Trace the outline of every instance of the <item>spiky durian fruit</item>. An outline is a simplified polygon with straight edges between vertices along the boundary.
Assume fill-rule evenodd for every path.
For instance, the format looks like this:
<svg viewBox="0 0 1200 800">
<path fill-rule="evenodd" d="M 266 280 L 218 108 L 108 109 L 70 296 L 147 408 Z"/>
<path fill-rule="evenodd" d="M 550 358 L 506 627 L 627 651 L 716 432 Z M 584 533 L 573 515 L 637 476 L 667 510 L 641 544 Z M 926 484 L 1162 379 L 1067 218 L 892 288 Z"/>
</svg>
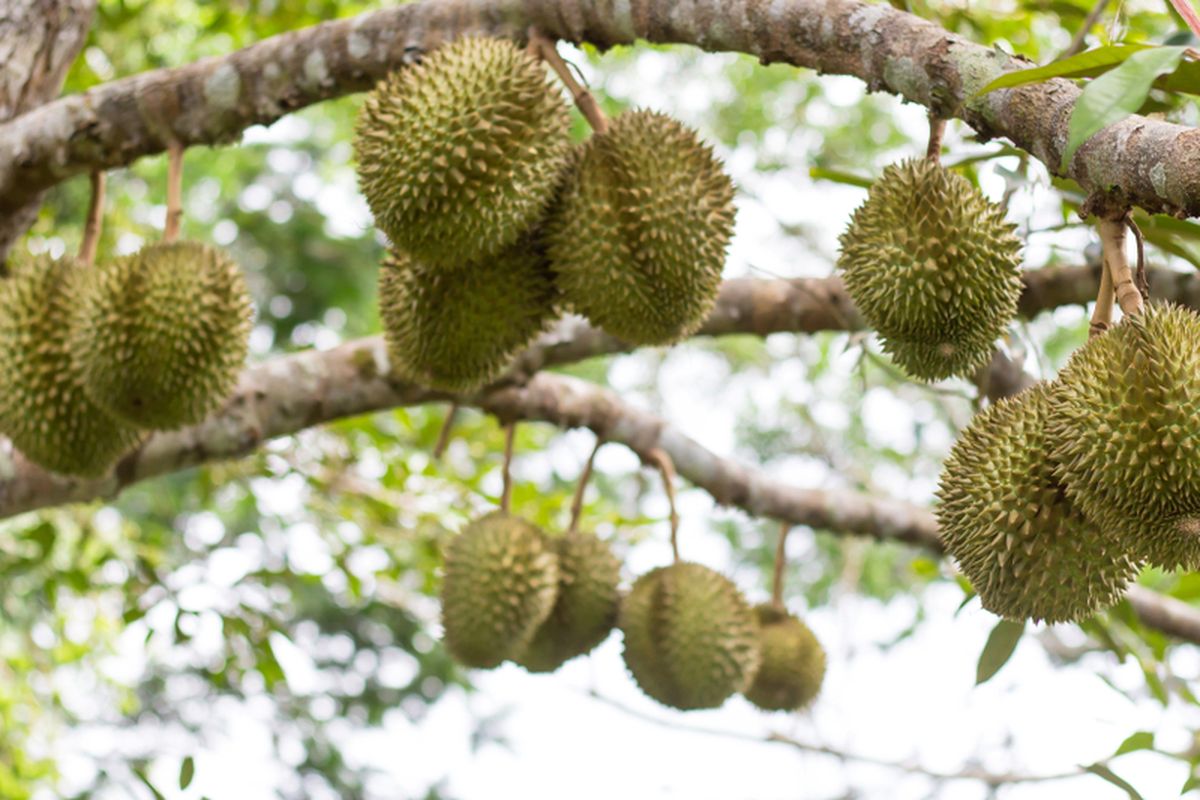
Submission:
<svg viewBox="0 0 1200 800">
<path fill-rule="evenodd" d="M 558 184 L 569 150 L 569 112 L 561 92 L 551 84 L 540 62 L 507 40 L 467 37 L 438 48 L 416 65 L 390 75 L 367 97 L 360 112 L 355 143 L 360 185 L 378 225 L 397 247 L 430 264 L 460 266 L 493 255 L 514 242 L 543 216 Z"/>
<path fill-rule="evenodd" d="M 433 388 L 455 392 L 472 391 L 498 376 L 521 351 L 558 316 L 557 290 L 540 248 L 532 237 L 526 237 L 500 254 L 456 270 L 446 270 L 419 262 L 393 251 L 381 267 L 379 291 L 380 312 L 389 349 L 396 373 Z"/>
<path fill-rule="evenodd" d="M 760 631 L 762 661 L 754 680 L 745 693 L 746 698 L 761 709 L 775 711 L 794 711 L 806 706 L 818 695 L 825 674 L 826 656 L 823 647 L 805 623 L 785 610 L 770 604 L 760 604 L 753 609 Z"/>
<path fill-rule="evenodd" d="M 27 458 L 54 472 L 92 477 L 105 473 L 117 458 L 140 441 L 139 431 L 109 416 L 91 400 L 83 388 L 83 378 L 71 358 L 68 333 L 71 315 L 78 302 L 79 284 L 87 269 L 72 258 L 53 259 L 42 257 L 10 264 L 10 274 L 0 280 L 0 376 L 4 376 L 4 389 L 0 393 L 0 429 Z"/>
<path fill-rule="evenodd" d="M 513 660 L 533 672 L 551 672 L 572 658 L 590 651 L 605 639 L 615 623 L 618 608 L 620 563 L 607 543 L 590 533 L 571 532 L 551 540 L 558 557 L 559 567 L 559 583 L 558 596 L 552 613 L 540 627 L 524 652 Z"/>
<path fill-rule="evenodd" d="M 977 591 L 984 607 L 1006 618 L 1044 620 L 1051 622 L 1078 620 L 1118 601 L 1139 565 L 1128 556 L 1123 532 L 1092 521 L 1069 499 L 1055 473 L 1050 454 L 1053 439 L 1047 428 L 1052 387 L 1043 382 L 1012 398 L 1001 400 L 978 414 L 957 441 L 942 471 L 936 511 L 943 543 Z"/>
<path fill-rule="evenodd" d="M 1200 569 L 1200 315 L 1180 306 L 1150 304 L 1142 315 L 1128 316 L 1107 333 L 1091 339 L 1075 353 L 1057 380 L 1048 427 L 1054 445 L 1051 454 L 1057 465 L 1057 474 L 1073 503 L 1103 527 L 1127 531 L 1135 556 L 1165 568 Z"/>
<path fill-rule="evenodd" d="M 661 703 L 683 710 L 720 707 L 729 696 L 745 689 L 753 679 L 761 658 L 758 630 L 750 608 L 732 581 L 699 564 L 683 562 L 653 570 L 637 580 L 620 607 L 619 625 L 624 635 L 625 663 L 643 692 Z"/>
<path fill-rule="evenodd" d="M 71 349 L 88 394 L 95 403 L 126 423 L 152 429 L 173 429 L 200 422 L 226 399 L 233 389 L 245 361 L 252 320 L 252 304 L 241 268 L 222 250 L 197 242 L 151 244 L 137 253 L 97 265 L 85 275 L 72 322 Z"/>
<path fill-rule="evenodd" d="M 607 132 L 593 136 L 576 155 L 560 199 L 547 224 L 548 251 L 565 298 L 572 308 L 612 335 L 632 344 L 668 344 L 698 329 L 714 304 L 734 222 L 733 185 L 709 147 L 701 143 L 694 132 L 664 114 L 640 110 L 621 114 L 613 120 Z"/>
<path fill-rule="evenodd" d="M 911 375 L 926 380 L 969 375 L 989 360 L 995 341 L 1014 317 L 1020 292 L 1020 243 L 1000 206 L 991 203 L 963 177 L 927 160 L 911 160 L 887 167 L 841 237 L 839 264 L 848 291 L 869 325 L 880 334 L 884 350 Z"/>
<path fill-rule="evenodd" d="M 527 521 L 503 512 L 492 512 L 472 522 L 457 536 L 451 540 L 445 555 L 444 576 L 441 597 L 445 643 L 451 655 L 464 665 L 477 668 L 492 668 L 522 651 L 551 612 L 558 592 L 559 572 L 557 556 L 541 530 Z"/>
</svg>

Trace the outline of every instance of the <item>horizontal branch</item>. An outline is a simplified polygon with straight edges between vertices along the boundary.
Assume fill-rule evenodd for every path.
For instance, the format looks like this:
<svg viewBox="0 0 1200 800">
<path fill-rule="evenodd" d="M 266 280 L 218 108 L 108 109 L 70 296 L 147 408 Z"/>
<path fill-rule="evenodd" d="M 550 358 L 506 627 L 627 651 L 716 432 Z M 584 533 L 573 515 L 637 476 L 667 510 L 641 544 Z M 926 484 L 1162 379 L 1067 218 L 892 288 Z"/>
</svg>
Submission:
<svg viewBox="0 0 1200 800">
<path fill-rule="evenodd" d="M 844 0 L 627 0 L 427 0 L 319 25 L 268 39 L 226 56 L 118 80 L 54 102 L 0 126 L 0 214 L 19 208 L 50 186 L 85 171 L 127 165 L 139 157 L 163 151 L 172 137 L 188 145 L 230 143 L 249 125 L 270 122 L 298 108 L 366 88 L 389 71 L 409 63 L 440 42 L 470 32 L 522 39 L 531 24 L 558 38 L 605 47 L 637 41 L 692 44 L 711 51 L 735 51 L 824 72 L 857 76 L 873 90 L 889 91 L 944 115 L 961 117 L 985 137 L 1005 137 L 1056 171 L 1067 139 L 1067 120 L 1081 90 L 1072 82 L 1060 79 L 974 97 L 976 91 L 997 75 L 1028 65 L 995 49 L 974 44 L 923 19 L 883 5 Z M 1192 216 L 1200 215 L 1200 130 L 1135 115 L 1091 138 L 1075 155 L 1066 173 L 1106 202 Z"/>
</svg>

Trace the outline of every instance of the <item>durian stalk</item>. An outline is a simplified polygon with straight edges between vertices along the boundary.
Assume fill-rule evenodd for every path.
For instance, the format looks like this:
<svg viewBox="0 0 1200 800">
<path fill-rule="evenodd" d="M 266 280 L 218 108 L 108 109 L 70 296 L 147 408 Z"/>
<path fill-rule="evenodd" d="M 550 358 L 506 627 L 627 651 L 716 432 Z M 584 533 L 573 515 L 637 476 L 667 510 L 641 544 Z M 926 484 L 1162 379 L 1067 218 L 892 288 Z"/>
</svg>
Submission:
<svg viewBox="0 0 1200 800">
<path fill-rule="evenodd" d="M 1125 219 L 1121 217 L 1116 219 L 1108 218 L 1101 219 L 1099 226 L 1105 269 L 1110 273 L 1118 305 L 1125 314 L 1140 314 L 1145 309 L 1141 293 L 1135 285 L 1125 249 L 1125 244 L 1127 225 Z"/>
<path fill-rule="evenodd" d="M 663 486 L 669 503 L 670 523 L 670 539 L 674 562 L 679 564 L 680 558 L 678 543 L 678 535 L 679 517 L 677 513 L 674 486 L 676 475 L 673 463 L 669 455 L 662 448 L 655 448 L 649 453 L 649 458 L 658 469 L 662 477 Z"/>
<path fill-rule="evenodd" d="M 555 42 L 543 34 L 535 27 L 530 27 L 529 32 L 529 43 L 531 48 L 556 74 L 571 94 L 577 107 L 595 133 L 602 134 L 608 130 L 608 122 L 593 94 L 576 79 L 569 66 L 561 57 L 557 51 Z"/>
<path fill-rule="evenodd" d="M 1112 275 L 1106 263 L 1102 263 L 1100 284 L 1094 310 L 1089 327 L 1089 337 L 1093 337 L 1104 333 L 1111 326 L 1114 298 Z"/>
<path fill-rule="evenodd" d="M 92 171 L 90 178 L 91 184 L 91 197 L 82 240 L 78 256 L 79 262 L 85 267 L 91 267 L 94 263 L 102 230 L 103 207 L 105 199 L 106 175 L 102 170 Z"/>
</svg>

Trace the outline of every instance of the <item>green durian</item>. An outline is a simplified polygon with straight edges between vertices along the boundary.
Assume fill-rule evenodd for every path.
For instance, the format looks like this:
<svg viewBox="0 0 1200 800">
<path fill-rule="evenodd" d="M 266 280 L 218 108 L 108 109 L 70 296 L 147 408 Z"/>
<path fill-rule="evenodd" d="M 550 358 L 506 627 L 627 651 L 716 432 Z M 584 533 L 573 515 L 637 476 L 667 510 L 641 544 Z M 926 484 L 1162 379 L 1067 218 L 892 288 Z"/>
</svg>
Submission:
<svg viewBox="0 0 1200 800">
<path fill-rule="evenodd" d="M 654 570 L 638 579 L 620 606 L 619 625 L 624 635 L 624 656 L 627 667 L 642 690 L 660 703 L 683 710 L 720 707 L 729 696 L 746 689 L 753 679 L 761 658 L 758 628 L 750 608 L 732 581 L 699 564 L 683 562 Z"/>
<path fill-rule="evenodd" d="M 1133 554 L 1163 568 L 1200 569 L 1200 315 L 1184 307 L 1151 303 L 1142 315 L 1128 316 L 1107 332 L 1091 339 L 1074 354 L 1058 378 L 1048 425 L 1057 475 L 1074 504 L 1103 526 L 1128 532 Z"/>
<path fill-rule="evenodd" d="M 869 326 L 880 334 L 884 350 L 909 374 L 924 380 L 938 380 L 954 376 L 970 376 L 990 359 L 995 341 L 1015 316 L 1022 286 L 1020 278 L 1021 244 L 1011 225 L 1004 222 L 1004 208 L 990 202 L 962 176 L 929 160 L 909 160 L 887 167 L 871 188 L 865 202 L 855 211 L 848 229 L 841 236 L 841 252 L 838 263 L 848 291 Z"/>
<path fill-rule="evenodd" d="M 764 710 L 777 711 L 794 711 L 809 705 L 820 691 L 826 668 L 826 654 L 820 643 L 806 624 L 797 617 L 771 604 L 760 604 L 753 609 L 760 633 L 762 660 L 753 682 L 745 692 L 746 699 Z"/>
<path fill-rule="evenodd" d="M 9 264 L 10 274 L 0 280 L 0 371 L 6 388 L 0 394 L 0 429 L 28 459 L 54 472 L 92 478 L 106 473 L 117 459 L 141 441 L 140 431 L 109 416 L 87 396 L 82 377 L 71 356 L 68 334 L 73 310 L 78 304 L 80 282 L 89 268 L 72 258 L 41 257 Z"/>
<path fill-rule="evenodd" d="M 540 529 L 525 520 L 503 512 L 492 512 L 474 521 L 450 541 L 445 557 L 441 598 L 445 644 L 453 657 L 465 666 L 489 669 L 522 652 L 554 607 L 559 585 L 558 561 L 552 546 Z"/>
<path fill-rule="evenodd" d="M 1077 621 L 1119 601 L 1129 581 L 1137 574 L 1139 564 L 1128 555 L 1124 532 L 1092 521 L 1070 497 L 1055 473 L 1050 452 L 1055 440 L 1047 427 L 1052 386 L 1042 382 L 1011 398 L 1003 399 L 976 415 L 954 446 L 941 474 L 936 511 L 942 541 L 980 596 L 984 608 L 1006 618 L 1044 620 L 1050 622 Z"/>
<path fill-rule="evenodd" d="M 95 265 L 81 284 L 79 301 L 72 321 L 71 349 L 88 394 L 95 403 L 126 423 L 146 428 L 169 430 L 200 422 L 221 405 L 234 388 L 246 359 L 252 320 L 252 304 L 241 268 L 222 250 L 197 242 L 151 244 L 135 254 Z"/>
<path fill-rule="evenodd" d="M 457 270 L 446 270 L 419 262 L 393 251 L 381 267 L 379 290 L 380 313 L 395 373 L 432 388 L 453 392 L 471 392 L 498 377 L 514 358 L 558 317 L 557 290 L 542 253 L 533 237 L 527 237 L 498 255 Z"/>
<path fill-rule="evenodd" d="M 538 222 L 550 204 L 569 154 L 570 113 L 560 90 L 550 82 L 542 64 L 510 41 L 466 36 L 427 54 L 419 64 L 391 74 L 366 97 L 360 112 L 354 144 L 360 185 L 379 227 L 397 247 L 425 263 L 461 268 L 502 251 Z"/>
<path fill-rule="evenodd" d="M 640 110 L 623 113 L 614 119 L 606 133 L 594 135 L 575 156 L 559 201 L 547 223 L 547 250 L 568 304 L 608 333 L 634 345 L 669 344 L 697 330 L 711 310 L 717 294 L 734 221 L 734 186 L 710 148 L 699 141 L 694 132 L 664 114 Z"/>
<path fill-rule="evenodd" d="M 604 640 L 612 629 L 616 620 L 619 602 L 620 563 L 607 543 L 591 533 L 570 532 L 551 541 L 558 557 L 559 569 L 559 586 L 557 599 L 552 613 L 540 627 L 524 652 L 513 660 L 533 672 L 551 672 L 572 658 L 589 652 Z"/>
</svg>

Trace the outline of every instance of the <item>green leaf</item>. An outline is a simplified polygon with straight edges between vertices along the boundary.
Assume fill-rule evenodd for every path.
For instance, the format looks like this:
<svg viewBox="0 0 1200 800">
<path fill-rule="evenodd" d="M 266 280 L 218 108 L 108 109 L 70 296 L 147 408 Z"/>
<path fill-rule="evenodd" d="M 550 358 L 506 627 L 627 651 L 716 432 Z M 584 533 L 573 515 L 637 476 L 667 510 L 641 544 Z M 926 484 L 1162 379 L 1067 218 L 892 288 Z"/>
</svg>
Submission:
<svg viewBox="0 0 1200 800">
<path fill-rule="evenodd" d="M 825 180 L 863 188 L 870 188 L 873 182 L 871 179 L 842 171 L 818 167 L 811 167 L 809 171 L 810 177 L 814 180 Z"/>
<path fill-rule="evenodd" d="M 1113 757 L 1136 751 L 1149 749 L 1153 749 L 1154 736 L 1153 732 L 1147 731 L 1139 731 L 1132 734 L 1124 740 L 1115 752 Z"/>
<path fill-rule="evenodd" d="M 1068 142 L 1060 167 L 1061 171 L 1066 171 L 1073 156 L 1080 146 L 1098 132 L 1136 112 L 1143 104 L 1154 82 L 1158 77 L 1175 69 L 1187 48 L 1181 47 L 1160 47 L 1131 54 L 1121 65 L 1090 82 L 1084 89 L 1075 105 L 1069 121 Z"/>
<path fill-rule="evenodd" d="M 195 765 L 194 758 L 189 755 L 183 761 L 181 765 L 179 777 L 179 786 L 181 790 L 187 789 L 194 779 L 195 771 Z"/>
<path fill-rule="evenodd" d="M 1192 774 L 1187 779 L 1180 792 L 1181 795 L 1198 788 L 1200 788 L 1200 774 Z"/>
<path fill-rule="evenodd" d="M 1105 765 L 1101 763 L 1097 763 L 1083 767 L 1084 770 L 1100 777 L 1112 784 L 1125 791 L 1131 800 L 1145 800 L 1134 787 L 1115 773 Z"/>
<path fill-rule="evenodd" d="M 994 676 L 1011 657 L 1024 631 L 1024 622 L 1019 623 L 1008 620 L 1001 620 L 992 630 L 981 654 L 977 666 L 976 685 L 982 684 Z"/>
<path fill-rule="evenodd" d="M 1148 49 L 1146 45 L 1123 44 L 1097 48 L 1042 66 L 1009 72 L 998 77 L 978 91 L 975 96 L 977 97 L 998 89 L 1015 87 L 1043 81 L 1058 77 L 1067 78 L 1095 77 L 1104 73 L 1122 63 L 1135 53 Z"/>
</svg>

